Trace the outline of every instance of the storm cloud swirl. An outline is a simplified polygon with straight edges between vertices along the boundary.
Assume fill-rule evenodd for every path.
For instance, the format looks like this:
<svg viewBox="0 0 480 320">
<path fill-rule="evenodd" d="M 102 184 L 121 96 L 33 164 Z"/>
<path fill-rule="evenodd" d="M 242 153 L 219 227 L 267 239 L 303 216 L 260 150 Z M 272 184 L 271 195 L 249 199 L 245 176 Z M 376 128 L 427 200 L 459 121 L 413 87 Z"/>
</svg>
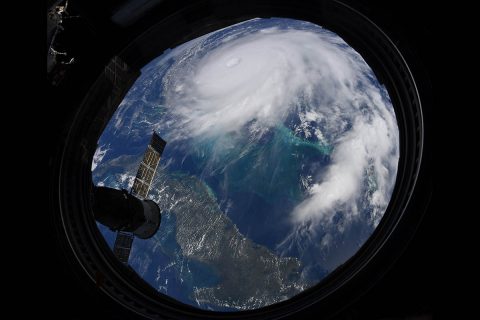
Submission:
<svg viewBox="0 0 480 320">
<path fill-rule="evenodd" d="M 251 29 L 248 22 L 204 37 L 184 48 L 165 75 L 163 82 L 165 105 L 170 106 L 160 126 L 168 126 L 170 131 L 174 133 L 169 139 L 208 137 L 219 137 L 237 133 L 248 128 L 250 134 L 257 139 L 274 127 L 285 122 L 290 114 L 298 114 L 302 123 L 294 132 L 319 144 L 332 146 L 329 165 L 312 177 L 307 189 L 308 196 L 291 212 L 291 221 L 298 226 L 307 222 L 312 226 L 331 223 L 334 215 L 340 208 L 347 221 L 355 218 L 359 211 L 358 204 L 368 174 L 374 177 L 375 190 L 369 197 L 370 205 L 374 208 L 371 213 L 371 225 L 376 226 L 389 201 L 395 180 L 399 155 L 399 133 L 393 108 L 385 88 L 378 83 L 371 69 L 359 54 L 335 34 L 315 25 L 305 23 L 291 27 L 272 27 L 261 29 Z"/>
</svg>

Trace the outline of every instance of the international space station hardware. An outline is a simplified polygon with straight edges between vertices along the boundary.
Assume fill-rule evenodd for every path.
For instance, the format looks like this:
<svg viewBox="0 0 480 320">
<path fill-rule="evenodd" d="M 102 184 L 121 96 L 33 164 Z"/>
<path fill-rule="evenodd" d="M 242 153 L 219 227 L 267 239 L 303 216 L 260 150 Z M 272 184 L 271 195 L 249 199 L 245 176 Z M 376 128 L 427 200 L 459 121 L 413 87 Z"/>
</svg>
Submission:
<svg viewBox="0 0 480 320">
<path fill-rule="evenodd" d="M 157 204 L 153 201 L 147 199 L 161 156 L 165 147 L 166 143 L 158 134 L 154 132 L 137 171 L 133 185 L 130 191 L 116 189 L 104 187 L 94 187 L 94 204 L 93 209 L 96 220 L 102 224 L 117 232 L 113 250 L 115 256 L 123 263 L 127 265 L 134 238 L 135 237 L 146 239 L 151 238 L 158 230 L 161 220 L 160 210 Z"/>
</svg>

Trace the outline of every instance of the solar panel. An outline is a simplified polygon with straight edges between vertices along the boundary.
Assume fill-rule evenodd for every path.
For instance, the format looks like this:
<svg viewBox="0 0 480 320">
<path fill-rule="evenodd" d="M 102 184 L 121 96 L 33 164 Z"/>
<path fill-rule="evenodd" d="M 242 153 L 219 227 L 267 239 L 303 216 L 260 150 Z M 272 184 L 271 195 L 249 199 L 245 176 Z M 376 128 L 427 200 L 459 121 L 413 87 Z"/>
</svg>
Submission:
<svg viewBox="0 0 480 320">
<path fill-rule="evenodd" d="M 131 189 L 131 194 L 142 200 L 146 198 L 150 189 L 157 168 L 166 143 L 159 135 L 154 132 L 149 145 L 148 145 L 138 169 L 133 185 Z M 128 261 L 134 237 L 133 233 L 129 232 L 118 232 L 117 235 L 114 246 L 114 254 L 123 264 L 128 264 Z"/>
<path fill-rule="evenodd" d="M 114 247 L 113 251 L 115 256 L 124 264 L 128 264 L 129 257 L 134 237 L 133 233 L 127 232 L 120 232 L 122 231 L 118 232 L 115 240 Z"/>
<path fill-rule="evenodd" d="M 142 199 L 146 198 L 155 174 L 162 153 L 166 144 L 166 142 L 162 139 L 154 132 L 151 139 L 150 143 L 147 148 L 145 152 L 144 156 L 137 172 L 134 183 L 131 190 L 132 194 Z"/>
</svg>

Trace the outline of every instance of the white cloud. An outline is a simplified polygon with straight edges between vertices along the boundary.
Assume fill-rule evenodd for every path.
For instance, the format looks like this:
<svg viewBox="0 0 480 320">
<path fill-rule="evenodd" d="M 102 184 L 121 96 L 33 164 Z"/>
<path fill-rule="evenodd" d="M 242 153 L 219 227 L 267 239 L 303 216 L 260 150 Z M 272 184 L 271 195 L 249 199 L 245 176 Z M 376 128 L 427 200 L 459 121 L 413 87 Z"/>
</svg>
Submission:
<svg viewBox="0 0 480 320">
<path fill-rule="evenodd" d="M 341 207 L 347 219 L 352 219 L 358 214 L 357 201 L 364 193 L 365 174 L 370 166 L 374 170 L 377 190 L 372 193 L 370 201 L 375 208 L 371 218 L 377 223 L 388 203 L 395 180 L 399 154 L 399 137 L 395 116 L 390 101 L 386 100 L 374 78 L 373 72 L 359 54 L 333 33 L 320 29 L 315 31 L 292 29 L 270 28 L 264 32 L 251 32 L 240 36 L 229 30 L 220 45 L 211 47 L 207 36 L 181 52 L 174 52 L 177 59 L 164 78 L 165 105 L 168 106 L 167 115 L 158 126 L 170 128 L 168 140 L 222 136 L 240 131 L 246 126 L 260 134 L 286 120 L 288 114 L 296 110 L 305 123 L 317 126 L 308 136 L 314 135 L 320 142 L 332 144 L 331 162 L 324 172 L 314 177 L 308 192 L 308 197 L 293 210 L 291 217 L 294 223 L 319 222 L 328 223 Z"/>
<path fill-rule="evenodd" d="M 385 208 L 388 202 L 393 184 L 391 177 L 395 177 L 398 159 L 398 150 L 396 150 L 396 144 L 392 144 L 389 137 L 389 129 L 381 118 L 374 118 L 370 124 L 361 119 L 357 119 L 351 130 L 337 141 L 337 145 L 331 156 L 332 163 L 328 168 L 322 180 L 312 186 L 309 191 L 310 196 L 295 208 L 293 215 L 294 221 L 301 222 L 307 220 L 329 222 L 339 207 L 347 206 L 345 211 L 348 216 L 358 214 L 357 201 L 363 194 L 360 189 L 364 188 L 364 176 L 370 161 L 373 161 L 377 182 L 377 188 L 372 197 L 372 204 Z"/>
<path fill-rule="evenodd" d="M 108 150 L 109 151 L 110 150 L 108 146 L 107 146 L 104 145 L 97 148 L 94 154 L 91 167 L 91 171 L 94 171 L 98 165 L 99 165 L 106 154 Z"/>
</svg>

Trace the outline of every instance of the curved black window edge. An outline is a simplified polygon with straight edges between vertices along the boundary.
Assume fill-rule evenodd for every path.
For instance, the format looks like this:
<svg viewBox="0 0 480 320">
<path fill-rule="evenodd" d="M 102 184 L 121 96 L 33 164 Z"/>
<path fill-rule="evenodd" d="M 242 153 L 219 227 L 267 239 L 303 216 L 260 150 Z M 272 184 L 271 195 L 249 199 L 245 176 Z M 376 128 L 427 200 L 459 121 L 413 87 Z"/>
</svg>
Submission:
<svg viewBox="0 0 480 320">
<path fill-rule="evenodd" d="M 130 309 L 149 318 L 169 317 L 194 318 L 270 318 L 290 314 L 314 303 L 323 303 L 326 315 L 333 312 L 332 306 L 346 305 L 338 300 L 340 296 L 343 300 L 368 286 L 384 272 L 383 268 L 393 261 L 409 239 L 415 226 L 421 218 L 421 212 L 414 212 L 409 208 L 422 161 L 423 133 L 422 107 L 416 85 L 408 66 L 400 53 L 388 37 L 368 19 L 353 9 L 337 1 L 307 1 L 300 3 L 292 1 L 245 1 L 248 6 L 236 6 L 208 1 L 201 1 L 183 9 L 163 19 L 135 40 L 111 61 L 109 69 L 124 75 L 113 82 L 110 73 L 105 72 L 97 79 L 80 105 L 66 137 L 60 160 L 56 165 L 54 187 L 63 234 L 75 258 L 86 274 L 108 295 Z M 166 49 L 220 28 L 256 17 L 284 17 L 310 21 L 335 32 L 360 53 L 374 71 L 378 79 L 386 86 L 395 109 L 400 132 L 400 158 L 396 186 L 385 215 L 374 233 L 356 254 L 319 284 L 286 301 L 256 310 L 228 313 L 209 312 L 188 306 L 159 293 L 144 281 L 132 270 L 124 266 L 114 257 L 97 229 L 91 214 L 91 176 L 90 167 L 97 140 L 125 93 L 136 78 L 136 71 Z"/>
</svg>

